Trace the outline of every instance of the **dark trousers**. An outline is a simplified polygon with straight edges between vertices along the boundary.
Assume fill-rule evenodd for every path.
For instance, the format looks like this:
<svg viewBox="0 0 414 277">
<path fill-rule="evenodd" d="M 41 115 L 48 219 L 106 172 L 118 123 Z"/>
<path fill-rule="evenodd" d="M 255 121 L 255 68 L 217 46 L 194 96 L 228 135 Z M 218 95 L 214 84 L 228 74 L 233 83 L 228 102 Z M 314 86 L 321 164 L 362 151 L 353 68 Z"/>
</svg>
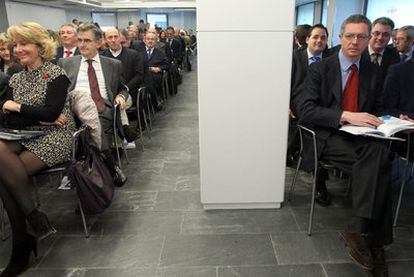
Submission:
<svg viewBox="0 0 414 277">
<path fill-rule="evenodd" d="M 322 152 L 321 158 L 330 162 L 336 167 L 349 174 L 352 179 L 353 216 L 362 220 L 366 223 L 362 230 L 357 230 L 364 233 L 368 233 L 370 241 L 374 244 L 381 245 L 391 244 L 392 240 L 392 210 L 391 187 L 391 157 L 387 140 L 373 139 L 360 136 L 355 136 L 339 133 L 333 133 L 327 140 Z"/>
</svg>

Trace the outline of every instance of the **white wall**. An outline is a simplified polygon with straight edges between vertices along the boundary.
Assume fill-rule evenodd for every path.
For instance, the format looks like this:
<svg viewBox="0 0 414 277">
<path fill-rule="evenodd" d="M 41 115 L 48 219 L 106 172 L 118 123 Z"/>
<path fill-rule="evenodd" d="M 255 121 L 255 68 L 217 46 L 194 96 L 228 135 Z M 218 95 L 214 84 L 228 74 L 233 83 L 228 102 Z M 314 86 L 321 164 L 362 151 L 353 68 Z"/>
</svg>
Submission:
<svg viewBox="0 0 414 277">
<path fill-rule="evenodd" d="M 140 9 L 139 12 L 139 17 L 140 19 L 144 19 L 145 22 L 146 20 L 146 14 L 149 13 L 167 13 L 168 15 L 169 25 L 175 27 L 179 27 L 177 28 L 188 30 L 186 29 L 191 29 L 196 30 L 197 23 L 196 20 L 196 11 L 191 10 L 189 11 L 176 11 L 173 9 L 158 9 L 153 8 L 149 9 Z"/>
<path fill-rule="evenodd" d="M 66 23 L 66 13 L 64 9 L 54 8 L 44 6 L 34 5 L 23 3 L 14 2 L 6 1 L 6 7 L 9 25 L 14 25 L 23 22 L 28 21 L 32 21 L 36 22 L 40 24 L 47 29 L 58 30 L 61 24 Z"/>
<path fill-rule="evenodd" d="M 290 88 L 292 48 L 292 35 L 294 20 L 294 0 L 257 0 L 253 5 L 250 1 L 230 0 L 197 0 L 198 32 L 198 83 L 199 105 L 200 147 L 201 201 L 205 209 L 258 208 L 277 208 L 283 202 L 284 194 L 288 115 Z"/>
<path fill-rule="evenodd" d="M 117 15 L 118 24 L 118 28 L 125 28 L 128 26 L 128 22 L 131 21 L 136 25 L 140 22 L 139 21 L 141 18 L 138 10 L 133 10 L 135 11 L 126 11 L 118 12 Z"/>
<path fill-rule="evenodd" d="M 91 12 L 89 11 L 81 10 L 67 9 L 66 12 L 66 22 L 72 22 L 72 19 L 76 18 L 84 22 L 88 22 L 92 21 Z"/>
</svg>

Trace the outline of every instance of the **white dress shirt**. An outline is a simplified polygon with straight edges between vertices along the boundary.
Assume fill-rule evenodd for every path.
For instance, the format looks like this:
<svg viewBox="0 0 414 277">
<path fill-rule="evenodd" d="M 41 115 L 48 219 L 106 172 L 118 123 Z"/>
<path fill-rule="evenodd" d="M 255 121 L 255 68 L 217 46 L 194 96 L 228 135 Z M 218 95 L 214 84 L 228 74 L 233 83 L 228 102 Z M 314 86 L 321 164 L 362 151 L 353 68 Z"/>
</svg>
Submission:
<svg viewBox="0 0 414 277">
<path fill-rule="evenodd" d="M 114 51 L 111 49 L 109 49 L 111 53 L 113 56 L 114 57 L 116 58 L 117 57 L 121 54 L 122 50 L 122 46 L 118 51 Z"/>
<path fill-rule="evenodd" d="M 91 94 L 89 83 L 88 74 L 88 64 L 87 59 L 85 59 L 82 55 L 81 63 L 78 74 L 75 88 L 74 90 L 84 91 L 87 93 Z M 106 87 L 105 81 L 99 56 L 99 54 L 97 54 L 93 59 L 92 65 L 95 70 L 96 75 L 99 86 L 100 93 L 103 99 L 108 99 L 108 95 Z"/>
<path fill-rule="evenodd" d="M 62 58 L 63 56 L 63 58 L 67 57 L 66 53 L 68 52 L 66 51 L 71 51 L 71 53 L 69 57 L 70 57 L 74 56 L 75 50 L 76 52 L 77 47 L 71 48 L 73 49 L 68 49 L 64 47 L 63 50 Z"/>
<path fill-rule="evenodd" d="M 385 48 L 380 52 L 377 54 L 380 54 L 377 59 L 378 63 L 378 65 L 381 65 L 384 52 L 385 52 Z M 376 53 L 371 47 L 372 46 L 368 45 L 368 50 L 370 57 L 371 62 L 372 60 L 372 56 L 370 56 L 374 53 Z"/>
</svg>

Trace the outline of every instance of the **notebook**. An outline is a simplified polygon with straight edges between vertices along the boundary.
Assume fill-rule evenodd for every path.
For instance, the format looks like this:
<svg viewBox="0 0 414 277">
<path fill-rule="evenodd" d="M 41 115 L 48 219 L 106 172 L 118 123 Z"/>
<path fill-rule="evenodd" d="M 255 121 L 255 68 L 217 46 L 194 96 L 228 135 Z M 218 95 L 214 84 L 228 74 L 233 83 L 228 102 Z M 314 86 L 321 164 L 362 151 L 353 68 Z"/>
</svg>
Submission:
<svg viewBox="0 0 414 277">
<path fill-rule="evenodd" d="M 26 140 L 38 137 L 44 134 L 44 132 L 42 131 L 28 130 L 18 130 L 14 129 L 0 128 L 0 139 L 7 140 L 17 140 L 15 141 L 22 140 Z"/>
</svg>

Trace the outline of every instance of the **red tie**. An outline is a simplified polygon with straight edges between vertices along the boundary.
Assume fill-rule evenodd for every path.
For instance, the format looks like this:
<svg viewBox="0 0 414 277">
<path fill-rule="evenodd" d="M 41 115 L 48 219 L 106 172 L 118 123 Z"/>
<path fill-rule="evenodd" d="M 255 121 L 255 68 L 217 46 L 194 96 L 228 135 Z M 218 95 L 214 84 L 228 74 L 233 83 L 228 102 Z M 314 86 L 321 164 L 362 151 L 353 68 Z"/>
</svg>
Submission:
<svg viewBox="0 0 414 277">
<path fill-rule="evenodd" d="M 101 112 L 105 110 L 105 105 L 102 97 L 100 93 L 98 81 L 97 79 L 95 70 L 92 64 L 93 60 L 87 60 L 88 66 L 88 76 L 90 89 L 92 98 L 96 105 L 98 111 Z"/>
<path fill-rule="evenodd" d="M 343 111 L 357 112 L 359 111 L 358 104 L 359 79 L 358 69 L 356 65 L 354 64 L 353 63 L 350 67 L 350 72 L 346 83 L 343 102 Z"/>
<path fill-rule="evenodd" d="M 70 57 L 72 53 L 70 50 L 66 50 L 68 51 L 65 51 L 66 55 L 66 57 Z"/>
</svg>

